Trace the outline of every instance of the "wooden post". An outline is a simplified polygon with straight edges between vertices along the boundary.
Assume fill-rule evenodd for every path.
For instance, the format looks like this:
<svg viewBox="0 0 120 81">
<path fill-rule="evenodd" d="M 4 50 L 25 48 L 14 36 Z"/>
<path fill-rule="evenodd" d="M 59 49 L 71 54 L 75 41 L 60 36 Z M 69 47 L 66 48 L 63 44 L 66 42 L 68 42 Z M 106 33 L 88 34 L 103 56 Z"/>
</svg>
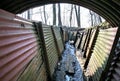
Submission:
<svg viewBox="0 0 120 81">
<path fill-rule="evenodd" d="M 89 43 L 92 30 L 93 29 L 89 29 L 88 35 L 85 47 L 84 48 L 84 52 L 83 57 L 86 58 L 86 54 L 88 45 Z"/>
<path fill-rule="evenodd" d="M 73 44 L 75 48 L 75 45 L 78 39 L 78 31 L 77 31 L 74 42 Z"/>
<path fill-rule="evenodd" d="M 80 49 L 82 40 L 83 38 L 84 33 L 82 33 L 80 37 L 80 41 L 78 47 L 78 49 Z"/>
<path fill-rule="evenodd" d="M 85 38 L 84 43 L 82 49 L 82 53 L 84 50 L 84 49 L 87 39 L 89 31 L 90 30 L 87 30 L 87 34 Z"/>
<path fill-rule="evenodd" d="M 60 33 L 63 45 L 63 47 L 65 43 L 64 42 L 64 38 L 63 29 L 64 28 L 60 27 Z M 64 46 L 64 48 L 65 48 L 65 47 Z"/>
<path fill-rule="evenodd" d="M 87 49 L 87 54 L 88 56 L 86 60 L 84 65 L 84 69 L 86 69 L 89 62 L 90 58 L 92 54 L 92 51 L 96 42 L 96 39 L 98 35 L 99 29 L 99 27 L 97 27 L 92 40 L 91 42 L 91 46 L 90 47 L 88 51 Z"/>
</svg>

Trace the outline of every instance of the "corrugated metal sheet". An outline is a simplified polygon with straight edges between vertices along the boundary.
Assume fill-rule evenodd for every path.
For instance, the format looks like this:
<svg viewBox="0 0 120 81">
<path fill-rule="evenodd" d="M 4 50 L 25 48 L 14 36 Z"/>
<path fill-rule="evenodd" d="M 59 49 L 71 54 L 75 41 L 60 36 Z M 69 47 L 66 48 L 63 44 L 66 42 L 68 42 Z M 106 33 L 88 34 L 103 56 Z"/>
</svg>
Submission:
<svg viewBox="0 0 120 81">
<path fill-rule="evenodd" d="M 119 40 L 116 46 L 115 52 L 115 56 L 114 56 L 112 64 L 111 62 L 111 67 L 109 67 L 114 69 L 112 70 L 109 69 L 109 71 L 111 71 L 107 74 L 111 73 L 112 74 L 108 77 L 108 78 L 112 80 L 110 81 L 120 81 L 120 38 L 119 36 Z M 113 65 L 113 63 L 114 63 L 114 64 Z M 115 68 L 115 66 L 116 66 L 116 67 Z M 114 72 L 112 73 L 111 72 Z"/>
<path fill-rule="evenodd" d="M 109 63 L 108 68 L 106 72 L 108 74 L 104 74 L 108 76 L 105 77 L 105 81 L 120 81 L 120 33 L 119 35 L 120 31 L 120 28 L 117 33 L 116 39 L 118 39 L 114 42 L 116 42 L 115 49 L 114 47 L 113 53 L 111 57 L 112 57 Z M 104 75 L 103 74 L 103 76 L 104 76 Z"/>
<path fill-rule="evenodd" d="M 120 57 L 119 57 L 117 62 L 116 63 L 116 67 L 114 69 L 112 75 L 111 73 L 111 77 L 110 76 L 107 78 L 110 78 L 109 81 L 111 78 L 111 81 L 120 81 Z"/>
<path fill-rule="evenodd" d="M 58 61 L 58 54 L 59 56 L 55 42 L 55 38 L 54 38 L 52 30 L 50 26 L 44 25 L 42 27 L 44 37 L 46 52 L 47 52 L 47 56 L 46 57 L 48 61 L 48 64 L 50 72 L 51 78 L 52 76 L 52 75 L 55 69 L 56 65 Z"/>
<path fill-rule="evenodd" d="M 111 28 L 107 29 L 103 29 L 105 30 L 101 29 L 100 30 L 100 31 L 96 41 L 95 46 L 93 50 L 93 52 L 88 65 L 87 72 L 86 73 L 91 76 L 92 76 L 92 80 L 95 81 L 99 81 L 101 77 L 101 75 L 105 69 L 105 67 L 108 67 L 106 66 L 110 53 L 111 55 L 111 51 L 113 44 L 116 34 L 118 28 Z"/>
<path fill-rule="evenodd" d="M 43 59 L 42 60 L 41 50 L 39 50 L 38 54 L 33 58 L 31 62 L 27 65 L 24 71 L 19 78 L 18 81 L 47 81 L 47 78 L 45 65 Z"/>
<path fill-rule="evenodd" d="M 62 37 L 60 32 L 60 28 L 58 27 L 53 27 L 53 31 L 55 36 L 55 38 L 58 48 L 59 53 L 62 54 L 62 53 L 64 49 L 63 42 L 61 37 Z"/>
<path fill-rule="evenodd" d="M 38 47 L 37 44 L 36 35 L 35 35 L 33 30 L 32 23 L 29 22 L 16 17 L 15 15 L 8 13 L 2 10 L 0 10 L 0 81 L 15 81 L 19 75 L 21 73 L 28 62 L 36 55 Z"/>
</svg>

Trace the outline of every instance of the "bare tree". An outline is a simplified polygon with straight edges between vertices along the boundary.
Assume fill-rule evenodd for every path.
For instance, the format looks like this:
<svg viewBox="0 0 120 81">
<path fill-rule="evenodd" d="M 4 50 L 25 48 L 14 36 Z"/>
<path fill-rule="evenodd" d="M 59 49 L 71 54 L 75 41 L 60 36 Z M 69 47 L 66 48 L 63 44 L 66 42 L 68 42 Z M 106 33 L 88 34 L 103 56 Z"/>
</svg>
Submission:
<svg viewBox="0 0 120 81">
<path fill-rule="evenodd" d="M 70 20 L 69 18 L 70 22 L 70 28 L 71 26 L 72 19 L 73 9 L 73 4 L 71 4 L 70 16 Z"/>
<path fill-rule="evenodd" d="M 97 18 L 97 22 L 98 24 L 102 23 L 102 19 L 100 15 L 96 14 L 97 16 L 96 20 Z"/>
<path fill-rule="evenodd" d="M 77 23 L 78 27 L 81 27 L 80 16 L 80 6 L 78 6 L 78 9 L 76 5 L 74 5 L 76 16 Z"/>
<path fill-rule="evenodd" d="M 91 26 L 94 26 L 93 19 L 93 14 L 91 10 L 89 10 L 90 16 Z"/>
<path fill-rule="evenodd" d="M 60 3 L 58 3 L 58 26 L 62 26 L 61 15 L 61 10 Z"/>
<path fill-rule="evenodd" d="M 42 7 L 39 8 L 39 13 L 41 20 L 42 22 L 43 20 L 43 15 L 42 17 L 43 10 L 42 12 Z"/>
<path fill-rule="evenodd" d="M 100 23 L 102 23 L 102 19 L 100 15 L 98 18 Z"/>
<path fill-rule="evenodd" d="M 89 11 L 91 19 L 91 26 L 95 26 L 101 24 L 99 23 L 103 23 L 102 22 L 101 16 L 100 16 L 94 12 L 90 10 Z"/>
<path fill-rule="evenodd" d="M 56 4 L 53 4 L 53 25 L 56 25 Z"/>
<path fill-rule="evenodd" d="M 30 19 L 30 10 L 29 11 L 28 9 L 27 14 L 28 12 L 27 19 Z"/>
<path fill-rule="evenodd" d="M 81 27 L 80 15 L 80 6 L 78 6 L 78 15 L 77 16 L 78 20 L 77 18 L 78 26 L 79 27 Z"/>
<path fill-rule="evenodd" d="M 47 24 L 47 20 L 46 15 L 45 4 L 43 7 L 44 18 L 45 24 Z"/>
</svg>

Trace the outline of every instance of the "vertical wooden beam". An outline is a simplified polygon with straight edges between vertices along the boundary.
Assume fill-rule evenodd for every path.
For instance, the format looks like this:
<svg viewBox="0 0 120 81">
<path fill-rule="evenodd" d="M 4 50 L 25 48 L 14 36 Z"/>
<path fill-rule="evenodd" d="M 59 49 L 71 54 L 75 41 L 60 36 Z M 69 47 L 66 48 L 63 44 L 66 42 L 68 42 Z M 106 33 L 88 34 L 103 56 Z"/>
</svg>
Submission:
<svg viewBox="0 0 120 81">
<path fill-rule="evenodd" d="M 75 37 L 75 39 L 73 45 L 75 46 L 76 43 L 78 39 L 78 30 Z"/>
<path fill-rule="evenodd" d="M 93 28 L 89 29 L 89 34 L 87 38 L 86 44 L 84 48 L 84 52 L 83 57 L 86 58 L 87 46 L 88 48 L 89 43 L 92 30 L 92 29 Z"/>
<path fill-rule="evenodd" d="M 78 47 L 78 49 L 80 49 L 82 40 L 83 38 L 84 32 L 83 32 L 80 37 L 80 41 Z"/>
<path fill-rule="evenodd" d="M 87 31 L 87 35 L 86 35 L 84 43 L 82 49 L 82 53 L 84 50 L 85 44 L 86 44 L 89 32 L 89 28 Z"/>
<path fill-rule="evenodd" d="M 63 35 L 63 29 L 64 28 L 60 27 L 60 33 L 63 45 L 65 44 L 64 41 L 64 35 L 63 37 L 64 33 Z M 65 48 L 65 47 L 64 46 L 64 48 Z"/>
<path fill-rule="evenodd" d="M 93 37 L 93 40 L 91 41 L 91 45 L 89 49 L 88 51 L 87 49 L 87 55 L 88 55 L 84 65 L 84 69 L 86 69 L 88 65 L 90 58 L 92 54 L 92 51 L 96 42 L 96 39 L 98 35 L 99 29 L 99 27 L 97 27 L 95 33 Z"/>
</svg>

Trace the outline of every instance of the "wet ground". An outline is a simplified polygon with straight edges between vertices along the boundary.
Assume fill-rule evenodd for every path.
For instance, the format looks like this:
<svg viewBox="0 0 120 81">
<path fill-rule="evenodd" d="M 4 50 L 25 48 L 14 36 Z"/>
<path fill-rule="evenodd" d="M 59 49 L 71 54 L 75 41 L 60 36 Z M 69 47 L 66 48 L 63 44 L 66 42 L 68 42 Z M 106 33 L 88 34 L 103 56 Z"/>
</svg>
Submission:
<svg viewBox="0 0 120 81">
<path fill-rule="evenodd" d="M 71 45 L 70 44 L 68 41 L 65 45 L 65 49 L 62 55 L 62 58 L 58 64 L 58 65 L 54 74 L 54 78 L 53 76 L 54 80 L 55 81 L 83 81 L 83 75 L 82 70 L 78 61 L 75 54 L 76 54 L 76 52 L 75 48 Z"/>
</svg>

